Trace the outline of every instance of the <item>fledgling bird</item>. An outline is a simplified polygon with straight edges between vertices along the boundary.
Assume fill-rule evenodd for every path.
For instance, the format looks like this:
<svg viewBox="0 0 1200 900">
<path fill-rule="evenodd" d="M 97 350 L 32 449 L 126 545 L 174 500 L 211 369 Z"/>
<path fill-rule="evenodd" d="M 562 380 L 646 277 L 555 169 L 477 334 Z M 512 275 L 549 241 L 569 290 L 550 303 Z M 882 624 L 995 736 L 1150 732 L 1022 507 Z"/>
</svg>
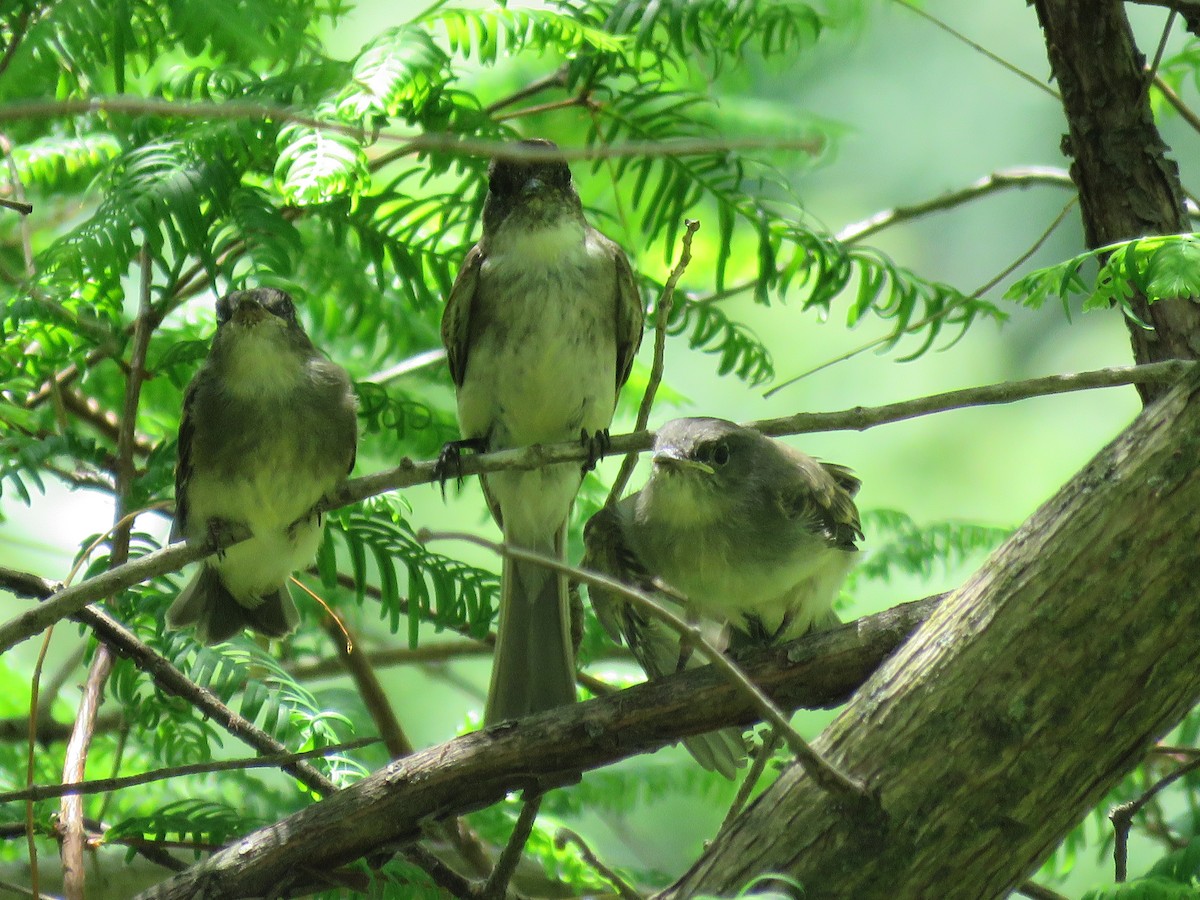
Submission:
<svg viewBox="0 0 1200 900">
<path fill-rule="evenodd" d="M 566 162 L 559 159 L 528 161 L 499 159 L 491 163 L 481 238 L 467 255 L 450 293 L 441 325 L 457 395 L 459 423 L 464 440 L 455 444 L 485 451 L 581 439 L 594 454 L 603 450 L 620 388 L 627 379 L 641 339 L 644 313 L 630 264 L 621 248 L 587 223 Z M 505 559 L 503 568 L 497 644 L 484 720 L 488 725 L 575 701 L 575 673 L 565 578 L 541 566 Z M 508 543 L 562 559 L 566 522 L 582 477 L 579 465 L 563 464 L 530 471 L 493 472 L 481 478 L 488 504 Z M 518 146 L 555 150 L 553 142 L 531 139 Z"/>
<path fill-rule="evenodd" d="M 322 530 L 314 505 L 346 478 L 354 463 L 357 443 L 356 402 L 348 374 L 316 349 L 297 320 L 293 300 L 284 291 L 263 288 L 233 292 L 217 301 L 217 330 L 208 356 L 186 390 L 179 434 L 176 474 L 176 511 L 170 539 L 202 540 L 213 531 L 240 525 L 249 529 L 251 537 L 202 562 L 201 569 L 168 610 L 167 621 L 172 628 L 195 624 L 198 638 L 207 643 L 220 642 L 248 627 L 272 638 L 287 635 L 298 623 L 298 612 L 286 583 L 293 572 L 314 559 Z"/>
<path fill-rule="evenodd" d="M 861 482 L 846 468 L 821 462 L 753 430 L 716 418 L 684 418 L 667 422 L 656 435 L 652 473 L 642 490 L 595 514 L 586 525 L 584 566 L 653 592 L 656 578 L 688 598 L 684 614 L 720 641 L 783 641 L 839 623 L 831 607 L 855 559 L 861 528 L 854 500 Z M 592 603 L 603 625 L 618 642 L 623 639 L 651 679 L 707 662 L 681 645 L 680 635 L 616 595 L 589 586 Z M 739 730 L 728 729 L 685 739 L 685 746 L 702 764 L 731 776 L 742 748 Z"/>
</svg>

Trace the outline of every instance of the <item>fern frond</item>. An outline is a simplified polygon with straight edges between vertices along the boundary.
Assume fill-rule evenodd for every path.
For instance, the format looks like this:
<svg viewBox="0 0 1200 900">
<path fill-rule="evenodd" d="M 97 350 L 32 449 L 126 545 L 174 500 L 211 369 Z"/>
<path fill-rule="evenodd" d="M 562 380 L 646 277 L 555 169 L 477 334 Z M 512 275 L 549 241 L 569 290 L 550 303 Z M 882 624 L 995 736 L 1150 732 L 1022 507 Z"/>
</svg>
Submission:
<svg viewBox="0 0 1200 900">
<path fill-rule="evenodd" d="M 554 9 L 497 7 L 492 9 L 440 8 L 417 20 L 418 24 L 434 32 L 444 32 L 450 52 L 490 65 L 495 63 L 502 53 L 513 54 L 525 50 L 540 51 L 550 48 L 561 54 L 571 54 L 586 50 L 614 53 L 622 49 L 624 42 L 620 37 L 589 24 L 576 14 L 565 14 Z"/>
<path fill-rule="evenodd" d="M 1200 234 L 1183 234 L 1144 237 L 1112 244 L 1081 254 L 1059 264 L 1034 271 L 1014 283 L 1005 294 L 1006 298 L 1033 308 L 1040 308 L 1047 299 L 1058 299 L 1068 313 L 1070 300 L 1080 295 L 1083 299 L 1082 307 L 1085 311 L 1119 306 L 1131 317 L 1130 301 L 1136 291 L 1151 303 L 1166 299 L 1200 297 Z M 1086 264 L 1096 262 L 1099 270 L 1090 282 L 1081 274 Z"/>
<path fill-rule="evenodd" d="M 351 569 L 359 587 L 358 602 L 363 603 L 362 586 L 378 581 L 381 593 L 381 618 L 386 619 L 393 633 L 400 631 L 402 617 L 406 617 L 410 646 L 416 646 L 419 625 L 424 622 L 481 637 L 486 634 L 494 617 L 500 582 L 496 574 L 429 551 L 416 540 L 412 529 L 388 497 L 369 500 L 361 510 L 351 509 L 330 516 L 325 540 L 328 545 L 331 534 L 338 533 L 349 552 Z M 404 567 L 407 592 L 403 597 L 396 565 Z M 327 585 L 335 573 L 331 568 L 324 568 L 321 574 Z M 321 560 L 333 561 L 332 547 L 321 552 Z M 375 571 L 369 569 L 368 559 L 375 563 Z"/>
<path fill-rule="evenodd" d="M 950 569 L 982 553 L 990 552 L 1012 533 L 1012 528 L 957 522 L 941 522 L 928 525 L 919 525 L 905 513 L 892 510 L 867 510 L 862 515 L 863 528 L 868 535 L 866 559 L 853 570 L 852 577 L 887 581 L 899 573 L 926 578 L 933 576 L 935 568 Z"/>
<path fill-rule="evenodd" d="M 290 123 L 281 128 L 278 140 L 278 156 L 275 168 L 276 186 L 287 201 L 298 206 L 324 203 L 344 197 L 354 201 L 369 188 L 370 176 L 366 155 L 360 141 L 345 134 L 298 123 Z"/>
<path fill-rule="evenodd" d="M 419 120 L 422 110 L 431 99 L 438 95 L 450 80 L 447 56 L 435 43 L 427 32 L 413 25 L 406 25 L 384 31 L 365 47 L 354 62 L 350 82 L 333 102 L 338 116 L 352 122 L 382 121 L 399 116 L 410 122 Z"/>
<path fill-rule="evenodd" d="M 727 60 L 742 58 L 750 47 L 755 47 L 762 56 L 792 56 L 816 42 L 822 30 L 823 18 L 810 4 L 793 1 L 763 3 L 752 0 L 668 0 L 649 4 L 641 0 L 618 0 L 613 6 L 605 24 L 611 32 L 631 35 L 637 49 L 661 56 L 687 60 L 698 52 L 708 60 L 717 75 Z"/>
<path fill-rule="evenodd" d="M 106 132 L 92 132 L 76 136 L 58 135 L 42 137 L 15 147 L 11 156 L 19 178 L 26 187 L 54 191 L 78 190 L 83 188 L 103 170 L 120 152 L 120 144 L 114 135 Z"/>
<path fill-rule="evenodd" d="M 685 302 L 674 305 L 668 324 L 668 333 L 672 335 L 685 335 L 690 348 L 718 356 L 718 374 L 733 374 L 752 385 L 759 385 L 774 379 L 775 371 L 770 351 L 748 328 L 732 320 L 714 303 Z"/>
<path fill-rule="evenodd" d="M 225 844 L 235 838 L 267 823 L 266 820 L 248 816 L 238 807 L 210 800 L 184 799 L 166 804 L 147 815 L 132 816 L 114 824 L 104 832 L 104 841 L 110 843 L 131 838 L 153 841 L 175 840 L 197 844 L 196 854 L 198 858 L 202 849 Z M 136 851 L 129 849 L 130 857 Z"/>
</svg>

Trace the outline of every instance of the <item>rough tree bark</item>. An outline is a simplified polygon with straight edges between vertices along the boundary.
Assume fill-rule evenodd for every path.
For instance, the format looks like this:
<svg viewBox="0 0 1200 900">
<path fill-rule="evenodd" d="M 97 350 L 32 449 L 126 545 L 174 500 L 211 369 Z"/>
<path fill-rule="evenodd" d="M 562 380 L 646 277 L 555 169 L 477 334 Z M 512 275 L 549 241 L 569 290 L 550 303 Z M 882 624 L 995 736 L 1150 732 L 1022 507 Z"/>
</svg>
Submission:
<svg viewBox="0 0 1200 900">
<path fill-rule="evenodd" d="M 661 898 L 691 898 L 705 892 L 734 892 L 762 873 L 783 872 L 804 883 L 806 900 L 1002 896 L 1029 875 L 1065 835 L 1200 697 L 1200 668 L 1194 664 L 1200 637 L 1200 548 L 1193 523 L 1200 499 L 1200 379 L 1193 374 L 1156 403 L 1047 503 L 870 678 L 815 745 L 833 764 L 877 793 L 882 810 L 848 811 L 793 767 L 764 793 Z"/>
<path fill-rule="evenodd" d="M 1192 519 L 1200 458 L 1195 378 L 1190 378 L 1053 499 L 865 686 L 818 744 L 881 794 L 883 816 L 857 819 L 836 808 L 795 770 L 788 773 L 731 827 L 664 897 L 688 897 L 702 890 L 733 890 L 764 871 L 781 870 L 805 881 L 808 897 L 999 896 L 1033 870 L 1075 822 L 1137 761 L 1149 742 L 1194 706 L 1200 686 L 1193 660 L 1200 619 L 1200 562 Z M 1061 91 L 1069 130 L 1062 144 L 1079 190 L 1086 241 L 1091 248 L 1138 236 L 1189 231 L 1178 173 L 1152 120 L 1146 66 L 1119 0 L 1031 0 L 1044 32 L 1049 61 Z M 1154 303 L 1135 296 L 1132 309 L 1153 331 L 1128 322 L 1137 361 L 1200 357 L 1200 309 L 1191 297 Z M 1159 386 L 1140 386 L 1144 401 L 1162 394 Z"/>
<path fill-rule="evenodd" d="M 1168 149 L 1154 124 L 1149 101 L 1149 77 L 1120 0 L 1033 0 L 1045 37 L 1050 65 L 1060 90 L 1069 130 L 1063 141 L 1063 152 L 1074 159 L 1069 172 L 1078 187 L 1086 242 L 1091 249 L 1139 236 L 1190 232 L 1176 163 L 1166 156 Z M 1146 330 L 1132 320 L 1128 322 L 1135 359 L 1140 363 L 1175 358 L 1200 359 L 1200 308 L 1190 297 L 1150 304 L 1140 295 L 1132 299 L 1134 313 L 1155 330 Z M 1164 388 L 1157 385 L 1138 386 L 1144 401 L 1159 395 Z"/>
</svg>

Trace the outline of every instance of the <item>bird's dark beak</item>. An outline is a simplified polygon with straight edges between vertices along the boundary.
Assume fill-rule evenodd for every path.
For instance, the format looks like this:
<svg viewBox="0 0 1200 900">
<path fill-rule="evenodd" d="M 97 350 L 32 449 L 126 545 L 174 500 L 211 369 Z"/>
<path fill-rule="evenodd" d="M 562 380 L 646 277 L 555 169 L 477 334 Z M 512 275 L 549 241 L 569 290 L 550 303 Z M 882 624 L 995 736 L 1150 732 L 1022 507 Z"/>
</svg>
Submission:
<svg viewBox="0 0 1200 900">
<path fill-rule="evenodd" d="M 652 461 L 655 467 L 676 471 L 695 470 L 711 475 L 716 471 L 710 466 L 704 463 L 690 458 L 675 447 L 666 447 L 658 450 L 653 454 Z"/>
<path fill-rule="evenodd" d="M 249 296 L 243 296 L 237 301 L 237 305 L 232 314 L 233 321 L 242 326 L 252 326 L 271 317 L 271 313 L 257 300 Z"/>
<path fill-rule="evenodd" d="M 524 184 L 522 188 L 522 194 L 525 196 L 534 196 L 545 192 L 547 185 L 540 177 L 534 176 L 528 179 Z"/>
</svg>

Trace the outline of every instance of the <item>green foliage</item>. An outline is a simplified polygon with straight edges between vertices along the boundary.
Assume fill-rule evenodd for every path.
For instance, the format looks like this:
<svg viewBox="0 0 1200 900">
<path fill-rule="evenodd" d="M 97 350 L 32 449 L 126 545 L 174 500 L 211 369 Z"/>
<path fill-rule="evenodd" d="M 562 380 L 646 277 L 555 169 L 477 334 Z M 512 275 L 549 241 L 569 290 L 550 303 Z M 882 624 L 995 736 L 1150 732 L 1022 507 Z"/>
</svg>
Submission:
<svg viewBox="0 0 1200 900">
<path fill-rule="evenodd" d="M 196 856 L 199 857 L 201 848 L 213 845 L 220 845 L 242 833 L 264 823 L 248 818 L 238 809 L 226 804 L 197 799 L 176 801 L 161 807 L 149 815 L 132 817 L 116 823 L 106 830 L 105 839 L 110 844 L 133 838 L 155 841 L 176 840 L 197 845 Z M 136 851 L 132 846 L 126 859 L 131 859 Z"/>
<path fill-rule="evenodd" d="M 1012 529 L 971 523 L 943 522 L 921 526 L 900 510 L 865 510 L 861 516 L 864 532 L 868 535 L 866 559 L 853 570 L 852 577 L 887 581 L 899 574 L 912 575 L 929 580 L 937 568 L 951 569 L 974 557 L 992 550 L 1012 533 Z"/>
<path fill-rule="evenodd" d="M 1152 866 L 1144 876 L 1109 887 L 1095 889 L 1084 895 L 1083 900 L 1192 900 L 1200 891 L 1200 839 L 1193 839 L 1184 847 L 1165 856 Z"/>
<path fill-rule="evenodd" d="M 1007 298 L 1038 309 L 1049 299 L 1058 299 L 1069 313 L 1069 302 L 1081 296 L 1084 311 L 1119 306 L 1132 318 L 1130 302 L 1135 295 L 1141 295 L 1150 303 L 1166 299 L 1194 297 L 1200 294 L 1200 237 L 1194 234 L 1145 237 L 1112 244 L 1077 256 L 1062 263 L 1035 271 L 1015 282 L 1006 293 Z M 1089 280 L 1082 272 L 1093 262 L 1098 266 L 1095 276 Z"/>
<path fill-rule="evenodd" d="M 486 634 L 495 612 L 499 583 L 495 574 L 431 552 L 421 544 L 395 504 L 387 495 L 367 501 L 361 510 L 347 509 L 330 516 L 331 526 L 317 560 L 325 587 L 336 585 L 337 558 L 330 536 L 335 531 L 344 541 L 360 604 L 364 601 L 366 585 L 379 583 L 380 616 L 396 634 L 404 618 L 410 646 L 416 646 L 421 622 L 429 622 L 439 629 L 447 628 L 480 637 Z M 406 592 L 402 594 L 396 567 L 402 567 L 406 577 Z"/>
</svg>

